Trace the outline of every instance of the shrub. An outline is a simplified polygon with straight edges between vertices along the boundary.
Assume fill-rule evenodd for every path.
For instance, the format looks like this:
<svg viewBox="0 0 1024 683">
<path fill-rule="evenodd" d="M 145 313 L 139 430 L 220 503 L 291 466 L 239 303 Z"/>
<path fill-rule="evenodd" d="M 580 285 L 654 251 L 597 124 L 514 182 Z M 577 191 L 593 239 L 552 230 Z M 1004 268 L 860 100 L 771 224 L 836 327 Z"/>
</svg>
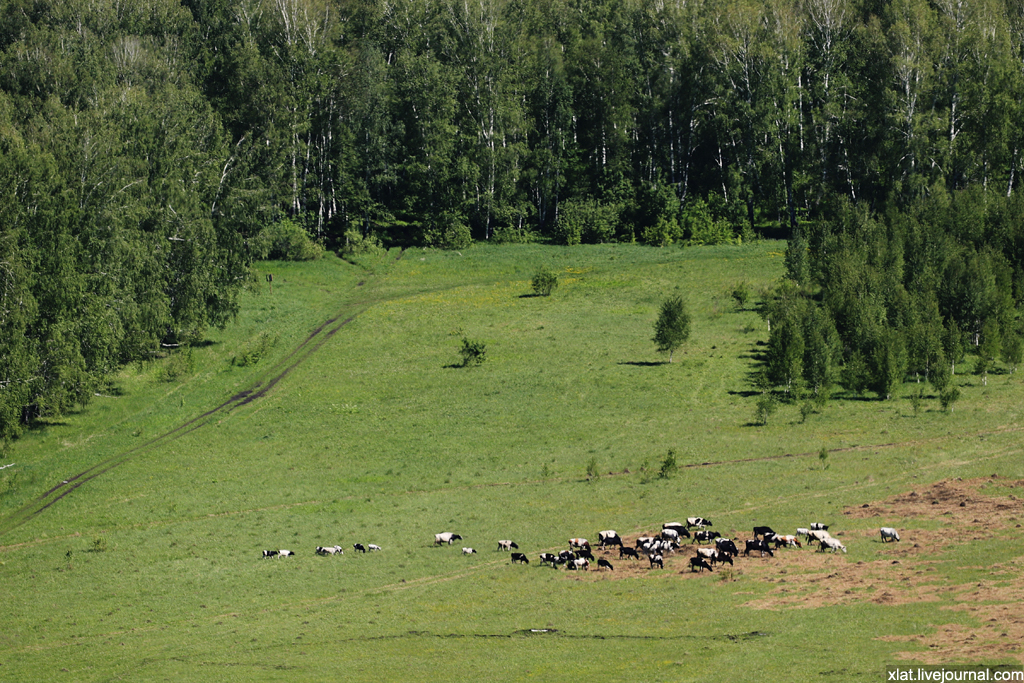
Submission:
<svg viewBox="0 0 1024 683">
<path fill-rule="evenodd" d="M 341 256 L 344 258 L 363 255 L 378 255 L 383 254 L 385 250 L 379 238 L 373 233 L 364 236 L 358 229 L 351 227 L 344 234 L 344 241 L 341 251 Z"/>
<path fill-rule="evenodd" d="M 161 370 L 159 374 L 160 379 L 165 382 L 173 382 L 183 378 L 193 372 L 194 368 L 194 362 L 191 347 L 172 353 L 166 363 Z"/>
<path fill-rule="evenodd" d="M 541 267 L 534 275 L 531 281 L 531 286 L 535 296 L 549 296 L 558 285 L 558 279 L 556 273 L 545 267 Z"/>
<path fill-rule="evenodd" d="M 270 259 L 294 261 L 306 261 L 319 259 L 323 251 L 323 247 L 311 239 L 309 235 L 297 221 L 291 218 L 285 218 L 264 227 L 252 241 L 251 246 L 254 256 L 258 259 Z"/>
<path fill-rule="evenodd" d="M 447 250 L 453 250 L 462 249 L 470 245 L 472 241 L 470 231 L 461 216 L 453 212 L 444 212 L 430 222 L 423 233 L 423 241 L 425 245 Z"/>
<path fill-rule="evenodd" d="M 462 367 L 467 367 L 473 365 L 480 365 L 485 361 L 486 346 L 483 342 L 471 340 L 467 338 L 463 338 L 460 353 L 462 357 Z"/>
<path fill-rule="evenodd" d="M 244 346 L 241 352 L 232 358 L 231 364 L 243 367 L 257 364 L 278 341 L 278 336 L 271 337 L 269 333 L 265 332 L 261 332 L 255 339 Z"/>
<path fill-rule="evenodd" d="M 662 462 L 659 474 L 659 479 L 668 479 L 677 472 L 678 467 L 673 449 L 669 449 L 666 457 Z"/>
</svg>

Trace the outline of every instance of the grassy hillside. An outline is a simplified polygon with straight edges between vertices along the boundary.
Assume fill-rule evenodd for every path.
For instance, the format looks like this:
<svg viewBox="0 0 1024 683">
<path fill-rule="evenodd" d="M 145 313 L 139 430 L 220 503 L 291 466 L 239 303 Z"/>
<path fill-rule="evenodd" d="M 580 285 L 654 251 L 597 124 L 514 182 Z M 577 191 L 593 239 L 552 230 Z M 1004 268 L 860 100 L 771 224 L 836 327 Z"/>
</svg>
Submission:
<svg viewBox="0 0 1024 683">
<path fill-rule="evenodd" d="M 728 293 L 741 279 L 760 289 L 782 274 L 782 243 L 762 242 L 738 247 L 698 248 L 480 246 L 461 252 L 411 250 L 357 266 L 330 258 L 313 264 L 263 263 L 274 282 L 249 296 L 237 321 L 192 352 L 133 367 L 83 411 L 37 428 L 3 452 L 0 474 L 0 580 L 8 607 L 0 622 L 0 679 L 9 680 L 380 680 L 457 680 L 477 673 L 498 681 L 586 676 L 603 680 L 745 680 L 755 670 L 787 680 L 882 680 L 884 666 L 907 657 L 938 661 L 1020 661 L 1020 620 L 997 611 L 1022 595 L 1021 503 L 1011 489 L 1024 474 L 1020 450 L 1022 387 L 1017 375 L 991 375 L 986 387 L 974 376 L 956 375 L 964 394 L 950 415 L 929 395 L 916 415 L 907 396 L 884 402 L 849 396 L 802 420 L 797 405 L 783 405 L 764 428 L 755 426 L 749 377 L 768 332 L 754 311 L 738 310 Z M 791 532 L 813 521 L 831 522 L 850 552 L 834 556 L 797 548 L 692 577 L 684 566 L 689 550 L 656 571 L 611 557 L 617 571 L 573 574 L 537 566 L 537 553 L 612 527 L 628 538 L 691 515 L 708 516 L 725 535 L 746 538 L 755 523 Z M 693 315 L 692 338 L 670 364 L 653 350 L 653 323 L 663 298 L 682 293 Z M 530 277 L 540 265 L 556 270 L 561 282 L 552 297 L 530 297 Z M 486 361 L 478 367 L 457 368 L 462 337 L 486 342 Z M 498 538 L 514 538 L 532 562 L 514 567 L 495 547 Z M 881 545 L 876 528 L 884 524 L 901 528 L 901 544 Z M 458 531 L 465 542 L 431 547 L 439 531 Z M 670 448 L 680 468 L 668 479 L 657 475 Z M 316 557 L 315 545 L 345 545 L 342 557 Z M 262 560 L 264 548 L 290 548 L 297 557 Z M 807 659 L 808 646 L 830 642 L 828 657 Z M 354 542 L 381 544 L 380 554 L 354 554 Z"/>
</svg>

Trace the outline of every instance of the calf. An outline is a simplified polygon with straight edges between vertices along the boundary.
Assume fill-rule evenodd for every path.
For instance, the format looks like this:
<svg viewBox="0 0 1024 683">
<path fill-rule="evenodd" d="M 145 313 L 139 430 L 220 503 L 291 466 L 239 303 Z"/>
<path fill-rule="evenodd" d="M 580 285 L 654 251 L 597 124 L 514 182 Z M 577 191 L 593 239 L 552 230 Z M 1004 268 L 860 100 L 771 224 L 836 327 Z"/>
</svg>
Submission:
<svg viewBox="0 0 1024 683">
<path fill-rule="evenodd" d="M 498 551 L 508 551 L 514 548 L 518 550 L 519 546 L 516 543 L 510 540 L 498 540 Z"/>
<path fill-rule="evenodd" d="M 696 571 L 698 568 L 702 573 L 705 568 L 710 571 L 714 571 L 709 563 L 699 556 L 695 556 L 690 558 L 689 563 L 692 571 Z"/>
<path fill-rule="evenodd" d="M 516 563 L 529 564 L 529 561 L 527 557 L 524 553 L 513 552 L 511 555 L 511 562 Z"/>
<path fill-rule="evenodd" d="M 770 527 L 766 526 L 755 526 L 753 529 L 753 533 L 755 540 L 759 536 L 774 535 L 775 533 Z"/>
<path fill-rule="evenodd" d="M 373 552 L 377 552 L 382 550 L 382 548 L 378 545 L 372 544 L 368 544 L 367 547 L 369 551 Z"/>
<path fill-rule="evenodd" d="M 578 570 L 589 571 L 589 560 L 582 558 L 577 559 L 573 560 L 569 563 L 568 568 L 574 570 Z"/>
<path fill-rule="evenodd" d="M 660 569 L 663 569 L 663 558 L 661 554 L 650 555 L 649 559 L 652 570 L 656 564 Z"/>
<path fill-rule="evenodd" d="M 619 556 L 620 560 L 621 558 L 626 557 L 634 559 L 639 559 L 639 554 L 637 550 L 633 548 L 625 547 L 620 547 Z"/>
<path fill-rule="evenodd" d="M 760 555 L 762 558 L 766 552 L 768 555 L 774 557 L 774 554 L 766 541 L 762 539 L 745 540 L 745 549 L 744 554 L 748 556 L 752 550 L 760 551 Z"/>
<path fill-rule="evenodd" d="M 791 547 L 802 547 L 802 546 L 798 538 L 794 535 L 780 535 L 776 534 L 772 539 L 775 545 L 776 549 L 778 549 L 784 546 Z"/>
<path fill-rule="evenodd" d="M 603 558 L 599 558 L 597 562 L 599 569 L 603 567 L 607 568 L 611 571 L 615 570 L 614 569 L 611 563 L 607 560 Z"/>
<path fill-rule="evenodd" d="M 898 532 L 895 528 L 889 527 L 880 528 L 881 539 L 883 543 L 893 540 L 899 542 L 900 538 Z"/>
<path fill-rule="evenodd" d="M 694 527 L 703 528 L 707 526 L 713 526 L 713 524 L 710 520 L 700 517 L 688 517 L 687 520 L 687 528 Z"/>
<path fill-rule="evenodd" d="M 367 552 L 366 548 L 363 544 L 359 543 L 354 543 L 353 547 L 356 552 L 360 552 L 365 553 Z"/>
<path fill-rule="evenodd" d="M 462 550 L 462 554 L 466 555 L 471 554 L 477 554 L 477 552 L 474 548 L 468 547 L 463 547 Z"/>
</svg>

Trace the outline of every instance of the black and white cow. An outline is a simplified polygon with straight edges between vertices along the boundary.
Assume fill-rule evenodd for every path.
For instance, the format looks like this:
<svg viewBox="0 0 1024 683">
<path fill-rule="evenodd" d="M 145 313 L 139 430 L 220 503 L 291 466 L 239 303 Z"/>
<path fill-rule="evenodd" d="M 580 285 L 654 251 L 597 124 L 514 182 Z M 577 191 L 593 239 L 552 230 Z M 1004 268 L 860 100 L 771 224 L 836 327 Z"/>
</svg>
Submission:
<svg viewBox="0 0 1024 683">
<path fill-rule="evenodd" d="M 774 557 L 774 554 L 769 545 L 768 542 L 763 539 L 752 539 L 745 541 L 745 549 L 744 554 L 748 556 L 751 551 L 760 551 L 760 555 L 762 558 L 766 552 L 770 556 Z"/>
<path fill-rule="evenodd" d="M 529 564 L 529 561 L 527 557 L 524 553 L 514 552 L 511 555 L 511 562 L 516 563 Z"/>
<path fill-rule="evenodd" d="M 651 569 L 653 569 L 656 564 L 660 568 L 664 569 L 663 560 L 663 556 L 659 554 L 654 554 L 649 557 L 649 560 Z"/>
<path fill-rule="evenodd" d="M 669 523 L 664 523 L 662 527 L 663 530 L 670 529 L 676 532 L 680 538 L 690 538 L 691 534 L 686 526 L 677 522 L 671 522 Z"/>
<path fill-rule="evenodd" d="M 582 558 L 579 558 L 572 560 L 566 565 L 569 570 L 574 570 L 578 571 L 581 570 L 585 571 L 589 571 L 589 560 Z"/>
<path fill-rule="evenodd" d="M 328 555 L 343 554 L 343 550 L 341 546 L 336 545 L 336 546 L 321 547 L 321 546 L 316 547 L 316 554 L 325 556 Z"/>
<path fill-rule="evenodd" d="M 615 545 L 622 547 L 622 540 L 615 530 L 598 531 L 599 543 L 599 547 L 603 547 Z"/>
<path fill-rule="evenodd" d="M 352 545 L 354 546 L 353 547 L 356 552 L 366 553 L 367 551 L 366 547 L 362 544 L 360 543 L 356 543 Z"/>
<path fill-rule="evenodd" d="M 708 526 L 713 526 L 713 523 L 709 520 L 705 518 L 699 517 L 687 517 L 687 528 L 697 527 L 702 529 Z"/>
<path fill-rule="evenodd" d="M 595 557 L 590 550 L 584 549 L 575 551 L 576 558 L 578 559 L 582 558 L 591 561 L 595 561 Z"/>
<path fill-rule="evenodd" d="M 278 556 L 280 550 L 262 550 L 262 558 L 269 558 Z"/>
<path fill-rule="evenodd" d="M 828 531 L 829 526 L 821 523 L 811 523 L 810 528 L 812 530 L 817 530 Z"/>
<path fill-rule="evenodd" d="M 509 551 L 514 548 L 514 549 L 518 549 L 519 547 L 516 543 L 510 540 L 498 540 L 498 551 Z"/>
<path fill-rule="evenodd" d="M 689 563 L 692 571 L 696 571 L 699 569 L 702 573 L 705 568 L 709 570 L 709 571 L 713 571 L 712 567 L 706 560 L 699 556 L 695 556 L 690 558 Z"/>
<path fill-rule="evenodd" d="M 706 541 L 709 542 L 721 537 L 721 533 L 714 531 L 700 530 L 695 532 L 694 531 L 692 543 L 701 543 Z"/>
<path fill-rule="evenodd" d="M 597 559 L 597 564 L 599 569 L 603 567 L 607 568 L 611 571 L 614 571 L 613 565 L 607 560 L 603 558 Z"/>
<path fill-rule="evenodd" d="M 281 557 L 286 557 L 295 555 L 296 554 L 292 551 L 284 549 L 282 549 L 278 551 L 278 556 Z"/>
<path fill-rule="evenodd" d="M 454 540 L 463 540 L 460 534 L 449 532 L 444 532 L 442 533 L 435 534 L 435 545 L 440 545 L 444 543 L 451 545 Z"/>
<path fill-rule="evenodd" d="M 540 553 L 539 557 L 541 564 L 550 564 L 553 568 L 558 562 L 558 556 L 551 553 L 545 553 Z"/>
<path fill-rule="evenodd" d="M 477 552 L 474 548 L 468 547 L 463 547 L 462 550 L 462 554 L 466 555 L 471 554 L 477 554 Z"/>
<path fill-rule="evenodd" d="M 589 550 L 591 546 L 588 540 L 584 538 L 570 538 L 568 542 L 571 549 L 585 549 Z"/>
<path fill-rule="evenodd" d="M 775 535 L 776 532 L 768 526 L 755 526 L 753 529 L 753 534 L 755 539 L 761 536 Z"/>
<path fill-rule="evenodd" d="M 734 555 L 738 555 L 739 552 L 733 540 L 725 538 L 717 538 L 715 541 L 716 548 L 724 552 Z"/>
</svg>

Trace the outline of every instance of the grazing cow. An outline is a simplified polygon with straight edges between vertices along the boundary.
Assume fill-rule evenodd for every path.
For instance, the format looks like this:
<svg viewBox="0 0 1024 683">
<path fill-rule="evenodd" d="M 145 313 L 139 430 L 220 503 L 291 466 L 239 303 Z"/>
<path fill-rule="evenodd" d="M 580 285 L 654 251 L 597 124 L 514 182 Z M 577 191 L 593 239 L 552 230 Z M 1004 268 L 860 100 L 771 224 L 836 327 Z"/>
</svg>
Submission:
<svg viewBox="0 0 1024 683">
<path fill-rule="evenodd" d="M 690 558 L 689 563 L 691 568 L 691 572 L 695 571 L 699 568 L 702 573 L 705 568 L 710 571 L 714 571 L 709 563 L 699 556 L 695 556 Z"/>
<path fill-rule="evenodd" d="M 435 545 L 440 545 L 444 543 L 451 545 L 454 540 L 463 540 L 460 534 L 449 532 L 444 532 L 442 533 L 435 534 Z"/>
<path fill-rule="evenodd" d="M 680 538 L 690 538 L 691 535 L 686 526 L 677 522 L 663 523 L 662 531 L 669 529 L 676 531 Z"/>
<path fill-rule="evenodd" d="M 811 523 L 810 528 L 812 530 L 817 530 L 826 531 L 829 529 L 829 525 L 818 523 Z"/>
<path fill-rule="evenodd" d="M 466 555 L 471 554 L 477 554 L 477 552 L 474 548 L 468 547 L 463 547 L 462 550 L 462 554 Z"/>
<path fill-rule="evenodd" d="M 595 561 L 595 558 L 591 551 L 585 549 L 576 551 L 575 554 L 577 559 L 581 558 L 586 559 L 591 561 Z"/>
<path fill-rule="evenodd" d="M 767 526 L 755 526 L 753 529 L 753 533 L 755 540 L 760 536 L 775 535 L 774 530 Z"/>
<path fill-rule="evenodd" d="M 702 529 L 707 526 L 713 526 L 713 524 L 710 520 L 700 517 L 687 517 L 687 528 L 697 527 Z"/>
<path fill-rule="evenodd" d="M 738 555 L 739 553 L 738 549 L 735 544 L 731 539 L 719 538 L 715 540 L 716 548 L 724 552 L 730 553 L 733 555 Z"/>
<path fill-rule="evenodd" d="M 821 541 L 819 551 L 824 551 L 827 547 L 833 553 L 837 550 L 841 550 L 843 553 L 847 553 L 847 548 L 837 539 L 833 537 L 829 537 Z"/>
<path fill-rule="evenodd" d="M 318 546 L 316 549 L 317 554 L 326 556 L 327 555 L 343 554 L 343 550 L 341 546 L 335 546 L 329 547 L 322 547 Z"/>
<path fill-rule="evenodd" d="M 613 530 L 598 531 L 599 543 L 599 547 L 613 546 L 617 545 L 622 548 L 622 538 Z"/>
<path fill-rule="evenodd" d="M 296 554 L 294 552 L 289 550 L 282 549 L 278 551 L 278 556 L 283 557 L 292 556 Z"/>
<path fill-rule="evenodd" d="M 356 552 L 366 553 L 367 551 L 366 547 L 362 544 L 360 543 L 356 543 L 352 545 L 354 546 L 353 547 Z"/>
<path fill-rule="evenodd" d="M 590 549 L 590 545 L 587 539 L 583 538 L 570 538 L 568 542 L 571 549 Z"/>
<path fill-rule="evenodd" d="M 776 534 L 770 539 L 774 542 L 776 550 L 784 546 L 791 547 L 802 547 L 802 546 L 798 538 L 794 535 L 780 535 Z"/>
<path fill-rule="evenodd" d="M 518 550 L 519 546 L 516 543 L 510 540 L 498 540 L 498 551 L 508 551 L 514 548 Z"/>
<path fill-rule="evenodd" d="M 576 559 L 575 553 L 570 550 L 562 550 L 559 554 L 559 558 L 562 563 Z"/>
<path fill-rule="evenodd" d="M 636 549 L 622 546 L 624 547 L 620 547 L 619 558 L 628 557 L 634 559 L 639 559 L 639 554 Z"/>
<path fill-rule="evenodd" d="M 816 541 L 820 544 L 824 542 L 827 539 L 832 537 L 827 531 L 823 530 L 810 530 L 808 533 L 808 544 Z"/>
<path fill-rule="evenodd" d="M 696 550 L 698 556 L 710 561 L 714 557 L 717 550 L 716 548 L 710 548 L 698 547 Z"/>
<path fill-rule="evenodd" d="M 643 546 L 652 542 L 656 539 L 650 536 L 641 536 L 636 539 L 635 547 L 639 549 Z"/>
<path fill-rule="evenodd" d="M 262 550 L 262 557 L 265 558 L 275 557 L 279 554 L 279 550 Z"/>
<path fill-rule="evenodd" d="M 513 552 L 511 555 L 511 562 L 516 563 L 529 564 L 529 561 L 527 557 L 524 553 Z"/>
<path fill-rule="evenodd" d="M 881 539 L 883 543 L 893 540 L 899 542 L 900 538 L 898 532 L 895 528 L 889 527 L 880 528 Z"/>
<path fill-rule="evenodd" d="M 663 562 L 663 557 L 659 554 L 649 556 L 650 566 L 652 570 L 656 564 L 660 569 L 664 569 Z"/>
<path fill-rule="evenodd" d="M 597 562 L 599 569 L 603 567 L 607 567 L 610 571 L 614 571 L 613 565 L 607 560 L 603 558 L 599 558 Z"/>
<path fill-rule="evenodd" d="M 367 547 L 369 551 L 374 552 L 378 552 L 382 550 L 382 548 L 378 545 L 372 544 L 368 544 Z"/>
<path fill-rule="evenodd" d="M 660 535 L 662 540 L 678 541 L 679 537 L 678 533 L 675 529 L 669 528 L 663 528 Z"/>
<path fill-rule="evenodd" d="M 810 530 L 807 528 L 797 528 L 796 533 L 797 536 L 801 536 L 808 537 L 809 535 Z"/>
<path fill-rule="evenodd" d="M 733 554 L 720 550 L 716 549 L 714 558 L 712 560 L 712 564 L 719 563 L 727 563 L 733 566 Z"/>
<path fill-rule="evenodd" d="M 763 539 L 752 539 L 745 541 L 745 549 L 744 554 L 748 556 L 752 550 L 760 551 L 760 555 L 762 558 L 766 552 L 768 555 L 774 557 L 774 554 L 769 545 L 768 542 Z"/>
<path fill-rule="evenodd" d="M 539 557 L 541 564 L 550 564 L 553 568 L 558 561 L 559 557 L 551 553 L 540 553 Z"/>
<path fill-rule="evenodd" d="M 710 542 L 717 538 L 721 537 L 720 532 L 712 531 L 701 530 L 694 532 L 692 543 Z"/>
<path fill-rule="evenodd" d="M 568 569 L 577 571 L 581 570 L 585 571 L 589 571 L 589 561 L 583 558 L 579 558 L 570 561 L 567 565 Z"/>
</svg>

